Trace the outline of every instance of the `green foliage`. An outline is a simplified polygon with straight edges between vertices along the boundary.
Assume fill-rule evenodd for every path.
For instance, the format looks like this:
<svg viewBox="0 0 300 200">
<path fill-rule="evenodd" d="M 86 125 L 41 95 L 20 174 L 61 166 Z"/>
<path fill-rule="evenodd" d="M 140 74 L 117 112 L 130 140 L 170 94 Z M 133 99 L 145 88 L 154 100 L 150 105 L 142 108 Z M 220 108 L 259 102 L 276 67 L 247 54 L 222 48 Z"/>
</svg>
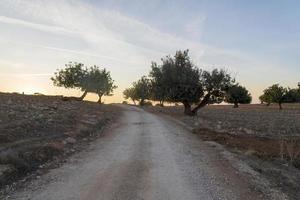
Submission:
<svg viewBox="0 0 300 200">
<path fill-rule="evenodd" d="M 291 103 L 300 102 L 300 91 L 297 87 L 297 89 L 292 89 L 288 88 L 286 92 L 286 93 L 284 101 L 288 103 Z"/>
<path fill-rule="evenodd" d="M 125 99 L 131 99 L 136 105 L 135 101 L 139 101 L 139 103 L 142 107 L 145 103 L 146 98 L 147 99 L 149 100 L 151 96 L 151 83 L 149 79 L 145 76 L 144 75 L 141 79 L 136 82 L 133 83 L 133 86 L 124 90 L 123 93 Z"/>
<path fill-rule="evenodd" d="M 51 77 L 51 81 L 52 80 L 54 85 L 59 87 L 72 88 L 77 88 L 82 89 L 82 84 L 87 72 L 87 70 L 84 66 L 84 64 L 80 63 L 72 62 L 68 62 L 70 63 L 66 64 L 64 69 L 58 70 L 55 72 L 54 77 Z"/>
<path fill-rule="evenodd" d="M 152 62 L 151 69 L 151 71 L 149 75 L 151 79 L 151 100 L 155 101 L 159 101 L 162 105 L 167 98 L 167 88 L 165 82 L 164 84 L 163 75 L 161 69 L 155 62 Z"/>
<path fill-rule="evenodd" d="M 140 105 L 143 106 L 145 102 L 146 99 L 150 99 L 151 93 L 150 94 L 151 88 L 151 84 L 149 79 L 145 76 L 144 75 L 141 79 L 136 82 L 133 83 L 133 87 L 135 92 L 134 92 L 136 96 L 140 102 Z"/>
<path fill-rule="evenodd" d="M 225 99 L 225 102 L 229 103 L 233 103 L 235 108 L 239 107 L 238 106 L 238 104 L 247 104 L 251 103 L 252 99 L 251 95 L 245 87 L 238 85 L 240 84 L 236 84 L 232 86 L 227 90 L 227 91 Z"/>
<path fill-rule="evenodd" d="M 223 101 L 227 90 L 234 82 L 229 74 L 224 69 L 215 69 L 211 72 L 200 70 L 193 64 L 188 54 L 188 50 L 183 51 L 177 51 L 174 57 L 168 56 L 162 59 L 162 65 L 158 66 L 156 63 L 152 63 L 152 68 L 150 73 L 152 89 L 152 100 L 160 100 L 178 103 L 183 103 L 185 107 L 185 113 L 189 115 L 195 115 L 199 109 L 210 103 L 219 103 Z M 198 104 L 192 111 L 191 106 L 193 104 Z"/>
<path fill-rule="evenodd" d="M 201 83 L 204 91 L 209 98 L 208 102 L 211 103 L 219 103 L 223 102 L 229 88 L 233 86 L 235 80 L 231 78 L 230 74 L 228 74 L 226 70 L 222 69 L 215 69 L 211 71 L 213 72 L 204 71 L 202 72 L 201 79 Z"/>
<path fill-rule="evenodd" d="M 162 85 L 162 92 L 165 96 L 165 100 L 172 102 L 185 102 L 189 104 L 195 103 L 199 102 L 200 97 L 203 95 L 203 90 L 202 86 L 200 82 L 200 74 L 201 74 L 200 70 L 195 67 L 192 63 L 188 54 L 188 50 L 184 51 L 177 51 L 174 57 L 168 56 L 162 59 L 162 65 L 158 67 L 160 72 L 160 77 L 156 77 L 151 80 L 156 84 L 156 80 L 160 80 L 159 84 Z M 154 74 L 152 69 L 150 73 Z"/>
<path fill-rule="evenodd" d="M 282 103 L 284 103 L 286 99 L 287 89 L 281 86 L 278 85 L 280 84 L 275 84 L 264 90 L 263 98 L 264 98 L 270 101 L 270 103 L 277 103 L 279 104 L 279 108 L 282 109 Z"/>
<path fill-rule="evenodd" d="M 83 90 L 87 91 L 88 92 L 98 94 L 99 98 L 98 102 L 101 103 L 101 100 L 102 96 L 111 96 L 114 89 L 118 88 L 117 87 L 114 83 L 114 82 L 111 77 L 110 72 L 105 69 L 101 69 L 97 66 L 93 66 L 88 69 L 87 73 L 82 85 Z"/>
<path fill-rule="evenodd" d="M 51 79 L 54 85 L 60 87 L 79 89 L 85 93 L 78 99 L 83 100 L 87 93 L 89 92 L 97 94 L 99 97 L 99 101 L 101 104 L 101 97 L 104 95 L 110 95 L 116 87 L 110 75 L 110 72 L 105 69 L 99 69 L 99 67 L 95 66 L 89 68 L 85 67 L 82 63 L 71 62 L 66 64 L 64 69 L 58 70 Z"/>
<path fill-rule="evenodd" d="M 263 94 L 259 97 L 259 99 L 261 102 L 262 103 L 267 103 L 267 105 L 270 105 L 272 101 L 271 96 L 269 94 L 265 93 Z"/>
<path fill-rule="evenodd" d="M 125 99 L 131 99 L 134 103 L 135 104 L 137 103 L 134 101 L 138 101 L 139 98 L 138 97 L 136 91 L 134 87 L 130 87 L 132 88 L 128 88 L 123 91 L 123 94 Z"/>
<path fill-rule="evenodd" d="M 298 83 L 298 88 L 290 89 L 292 88 L 285 88 L 279 85 L 280 84 L 275 84 L 264 90 L 264 92 L 259 98 L 263 104 L 264 101 L 268 105 L 272 103 L 277 103 L 279 104 L 279 108 L 282 109 L 281 103 L 291 103 L 300 102 L 300 83 Z"/>
</svg>

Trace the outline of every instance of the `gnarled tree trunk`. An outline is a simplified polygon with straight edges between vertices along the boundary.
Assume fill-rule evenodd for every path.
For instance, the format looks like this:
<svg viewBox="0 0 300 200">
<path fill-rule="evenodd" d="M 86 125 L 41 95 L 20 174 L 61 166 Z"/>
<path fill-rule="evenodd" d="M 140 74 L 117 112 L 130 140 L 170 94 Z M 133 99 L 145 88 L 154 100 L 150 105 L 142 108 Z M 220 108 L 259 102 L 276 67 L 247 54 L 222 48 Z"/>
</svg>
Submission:
<svg viewBox="0 0 300 200">
<path fill-rule="evenodd" d="M 205 95 L 203 99 L 192 111 L 193 115 L 197 115 L 197 111 L 205 106 L 209 103 L 209 101 L 211 94 L 209 93 Z"/>
<path fill-rule="evenodd" d="M 132 100 L 134 104 L 135 106 L 136 104 L 136 102 L 133 98 Z"/>
<path fill-rule="evenodd" d="M 139 106 L 144 106 L 145 100 L 146 99 L 141 99 L 139 104 L 141 105 Z"/>
<path fill-rule="evenodd" d="M 237 102 L 235 102 L 233 108 L 238 108 L 239 106 Z"/>
<path fill-rule="evenodd" d="M 79 97 L 79 100 L 83 101 L 86 96 L 88 92 L 86 91 L 85 90 L 81 97 Z"/>
<path fill-rule="evenodd" d="M 195 115 L 194 114 L 192 111 L 192 109 L 190 103 L 187 101 L 183 101 L 185 102 L 182 102 L 184 106 L 184 114 L 191 116 Z"/>
<path fill-rule="evenodd" d="M 62 97 L 63 102 L 64 101 L 74 101 L 72 100 L 77 101 L 83 101 L 86 96 L 88 92 L 86 91 L 85 90 L 81 97 L 64 97 L 66 96 Z"/>
<path fill-rule="evenodd" d="M 103 104 L 102 103 L 102 97 L 103 95 L 102 94 L 98 94 L 99 99 L 98 99 L 97 103 Z"/>
</svg>

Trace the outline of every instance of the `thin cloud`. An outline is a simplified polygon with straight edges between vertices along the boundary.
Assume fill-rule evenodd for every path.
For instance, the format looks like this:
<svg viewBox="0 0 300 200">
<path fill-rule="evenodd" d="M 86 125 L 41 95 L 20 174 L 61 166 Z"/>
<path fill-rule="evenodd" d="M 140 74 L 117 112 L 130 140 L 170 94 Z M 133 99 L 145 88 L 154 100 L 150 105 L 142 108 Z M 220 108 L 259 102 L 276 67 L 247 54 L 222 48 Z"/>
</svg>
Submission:
<svg viewBox="0 0 300 200">
<path fill-rule="evenodd" d="M 26 74 L 10 73 L 6 73 L 4 74 L 0 74 L 0 77 L 7 77 L 5 78 L 10 77 L 48 77 L 53 75 L 53 73 L 38 73 Z"/>
<path fill-rule="evenodd" d="M 27 69 L 31 67 L 35 70 L 42 68 L 39 66 L 48 67 L 47 71 L 53 70 L 55 66 L 59 65 L 74 59 L 86 62 L 100 63 L 106 66 L 115 73 L 114 77 L 125 86 L 131 84 L 133 78 L 137 77 L 142 73 L 147 74 L 152 60 L 159 62 L 161 57 L 170 54 L 174 54 L 176 50 L 183 49 L 190 49 L 192 58 L 198 66 L 202 67 L 211 66 L 228 66 L 229 70 L 240 73 L 242 78 L 247 78 L 254 71 L 258 74 L 264 74 L 267 69 L 278 69 L 278 71 L 274 70 L 278 75 L 282 69 L 268 60 L 266 61 L 254 59 L 251 55 L 235 50 L 220 48 L 207 44 L 196 41 L 191 37 L 180 36 L 154 28 L 146 23 L 113 10 L 109 10 L 102 7 L 93 6 L 86 1 L 72 0 L 53 0 L 49 1 L 43 0 L 29 0 L 25 1 L 11 0 L 2 0 L 0 7 L 0 22 L 14 26 L 26 27 L 24 34 L 21 32 L 10 35 L 4 31 L 0 40 L 2 49 L 8 49 L 2 53 L 1 58 L 17 64 L 8 66 L 18 66 L 15 68 Z M 201 36 L 205 19 L 200 17 L 199 20 L 187 22 L 186 27 L 182 27 L 187 32 L 192 35 Z M 1 69 L 6 72 L 11 72 L 13 68 L 8 67 Z M 261 78 L 266 78 L 258 75 L 254 77 Z M 35 48 L 39 49 L 34 53 L 32 52 Z M 14 42 L 13 46 L 7 42 Z M 44 32 L 41 35 L 39 31 Z"/>
<path fill-rule="evenodd" d="M 19 19 L 7 17 L 5 16 L 0 16 L 0 22 L 3 23 L 14 25 L 17 25 L 26 27 L 31 28 L 42 31 L 54 33 L 59 34 L 73 34 L 76 32 L 70 31 L 61 27 L 47 25 L 43 24 L 35 23 Z"/>
</svg>

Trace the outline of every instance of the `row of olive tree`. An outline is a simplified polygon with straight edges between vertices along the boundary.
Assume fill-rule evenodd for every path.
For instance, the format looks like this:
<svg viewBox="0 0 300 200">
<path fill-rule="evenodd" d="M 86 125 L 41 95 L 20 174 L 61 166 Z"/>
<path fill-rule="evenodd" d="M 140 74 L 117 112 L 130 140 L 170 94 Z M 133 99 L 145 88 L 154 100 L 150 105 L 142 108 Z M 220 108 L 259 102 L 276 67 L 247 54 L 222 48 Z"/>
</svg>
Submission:
<svg viewBox="0 0 300 200">
<path fill-rule="evenodd" d="M 146 100 L 159 101 L 161 105 L 165 102 L 182 103 L 184 106 L 184 113 L 188 115 L 196 115 L 197 111 L 208 104 L 226 102 L 234 104 L 234 107 L 238 107 L 238 103 L 250 103 L 252 99 L 248 91 L 237 83 L 235 81 L 225 69 L 215 69 L 210 72 L 197 68 L 192 62 L 188 54 L 188 50 L 183 51 L 177 51 L 174 57 L 168 56 L 162 59 L 162 64 L 160 65 L 154 62 L 152 63 L 149 77 L 144 76 L 138 81 L 133 83 L 132 87 L 125 90 L 124 95 L 125 99 L 130 99 L 134 101 L 138 100 L 142 106 Z"/>
<path fill-rule="evenodd" d="M 80 89 L 83 93 L 81 97 L 74 99 L 79 100 L 83 100 L 88 93 L 92 93 L 97 94 L 99 98 L 98 101 L 101 104 L 103 96 L 108 96 L 112 95 L 113 90 L 117 87 L 111 77 L 110 72 L 105 69 L 100 69 L 98 66 L 86 67 L 81 63 L 71 62 L 66 64 L 64 69 L 57 70 L 54 75 L 51 79 L 55 86 L 76 89 Z"/>
<path fill-rule="evenodd" d="M 275 84 L 269 87 L 264 90 L 262 95 L 259 98 L 261 102 L 262 103 L 266 103 L 267 107 L 268 106 L 272 103 L 278 103 L 280 109 L 282 109 L 282 104 L 285 103 L 293 103 L 300 102 L 300 82 L 298 85 L 298 88 L 287 88 L 283 87 L 278 84 Z"/>
</svg>

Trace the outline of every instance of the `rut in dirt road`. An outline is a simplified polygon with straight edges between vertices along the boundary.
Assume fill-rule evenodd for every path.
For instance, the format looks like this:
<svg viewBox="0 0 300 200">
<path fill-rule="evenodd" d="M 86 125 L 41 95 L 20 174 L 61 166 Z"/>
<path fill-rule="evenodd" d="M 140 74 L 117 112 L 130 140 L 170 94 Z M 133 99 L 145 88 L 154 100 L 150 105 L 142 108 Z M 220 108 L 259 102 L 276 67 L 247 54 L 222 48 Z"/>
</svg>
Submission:
<svg viewBox="0 0 300 200">
<path fill-rule="evenodd" d="M 224 160 L 218 155 L 214 149 L 177 124 L 162 117 L 148 113 L 141 109 L 136 107 L 124 106 L 124 110 L 119 124 L 94 143 L 86 152 L 82 152 L 74 156 L 60 168 L 51 171 L 34 182 L 23 191 L 18 192 L 8 199 L 58 200 L 107 200 L 111 199 L 130 200 L 140 199 L 151 200 L 194 200 L 199 199 L 203 200 L 226 199 L 232 200 L 237 199 L 253 199 L 257 200 L 263 198 L 260 193 L 253 190 L 246 178 L 239 174 Z"/>
</svg>

